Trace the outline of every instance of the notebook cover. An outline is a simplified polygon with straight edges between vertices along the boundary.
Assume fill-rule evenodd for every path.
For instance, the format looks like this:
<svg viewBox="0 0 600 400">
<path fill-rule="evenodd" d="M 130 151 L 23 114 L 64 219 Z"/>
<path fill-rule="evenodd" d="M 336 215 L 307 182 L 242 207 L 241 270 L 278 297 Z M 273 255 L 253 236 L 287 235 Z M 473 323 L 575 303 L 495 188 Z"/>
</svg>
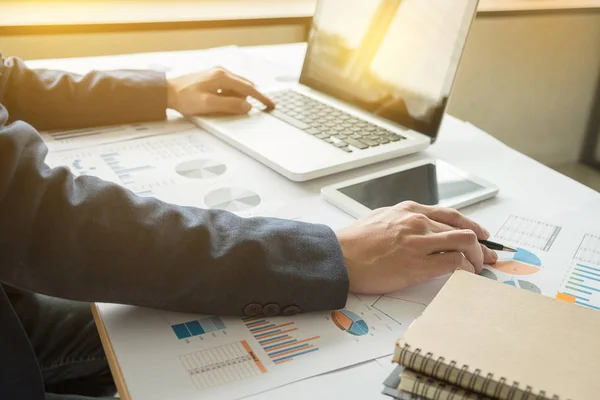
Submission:
<svg viewBox="0 0 600 400">
<path fill-rule="evenodd" d="M 542 392 L 541 398 L 553 398 L 579 400 L 595 400 L 600 398 L 600 380 L 595 376 L 600 368 L 600 312 L 510 286 L 463 271 L 456 271 L 425 311 L 408 329 L 404 337 L 398 341 L 394 360 L 398 362 L 399 350 L 408 345 L 411 350 L 420 349 L 420 357 L 405 358 L 404 364 L 422 373 L 435 375 L 439 378 L 466 388 L 472 387 L 474 381 L 471 377 L 477 375 L 481 391 L 481 379 L 487 378 L 497 383 L 503 378 L 508 386 L 517 385 L 520 391 L 537 395 Z M 454 362 L 454 373 L 447 377 L 433 367 L 439 362 L 448 365 Z M 502 396 L 489 396 L 500 398 L 509 398 L 505 391 Z M 423 362 L 425 355 L 430 362 Z M 512 398 L 521 398 L 513 393 Z"/>
</svg>

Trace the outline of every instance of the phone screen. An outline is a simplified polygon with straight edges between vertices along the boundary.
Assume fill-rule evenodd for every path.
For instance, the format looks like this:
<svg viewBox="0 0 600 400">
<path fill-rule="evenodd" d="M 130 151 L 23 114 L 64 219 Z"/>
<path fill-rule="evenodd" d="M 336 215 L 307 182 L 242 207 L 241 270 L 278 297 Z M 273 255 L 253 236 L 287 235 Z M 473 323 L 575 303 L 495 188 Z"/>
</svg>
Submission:
<svg viewBox="0 0 600 400">
<path fill-rule="evenodd" d="M 415 168 L 398 172 L 353 185 L 338 189 L 342 193 L 370 209 L 392 206 L 401 202 L 410 200 L 427 205 L 435 205 L 444 200 L 484 189 L 482 186 L 435 164 L 426 164 Z"/>
</svg>

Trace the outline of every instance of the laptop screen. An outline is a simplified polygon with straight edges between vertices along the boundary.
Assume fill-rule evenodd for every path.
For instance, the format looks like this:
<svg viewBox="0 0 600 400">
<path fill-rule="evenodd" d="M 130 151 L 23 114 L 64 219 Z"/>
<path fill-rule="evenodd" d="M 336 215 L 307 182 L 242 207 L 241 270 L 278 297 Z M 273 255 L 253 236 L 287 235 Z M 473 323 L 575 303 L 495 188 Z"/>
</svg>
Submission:
<svg viewBox="0 0 600 400">
<path fill-rule="evenodd" d="M 471 23 L 476 12 L 478 0 L 320 0 L 311 31 L 308 48 L 300 82 L 305 85 L 350 103 L 376 115 L 408 128 L 435 138 L 438 132 Z"/>
</svg>

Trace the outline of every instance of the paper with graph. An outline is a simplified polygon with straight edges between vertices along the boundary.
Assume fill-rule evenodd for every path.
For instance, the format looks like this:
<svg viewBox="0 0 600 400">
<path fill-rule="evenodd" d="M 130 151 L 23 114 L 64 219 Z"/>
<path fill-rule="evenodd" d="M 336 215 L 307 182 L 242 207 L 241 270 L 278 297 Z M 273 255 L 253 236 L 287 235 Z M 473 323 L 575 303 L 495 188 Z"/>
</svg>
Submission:
<svg viewBox="0 0 600 400">
<path fill-rule="evenodd" d="M 537 218 L 518 215 L 498 216 L 495 221 L 487 221 L 483 224 L 493 232 L 492 240 L 518 249 L 517 253 L 499 252 L 499 260 L 496 264 L 483 267 L 482 276 L 525 290 L 548 296 L 596 310 L 600 310 L 600 233 L 589 232 L 572 223 L 562 224 Z M 431 301 L 446 281 L 448 277 L 440 277 L 424 284 L 398 292 L 392 295 L 398 298 L 426 305 Z"/>
<path fill-rule="evenodd" d="M 244 163 L 244 157 L 226 147 L 216 139 L 196 128 L 190 129 L 183 124 L 172 123 L 173 126 L 166 124 L 170 133 L 97 146 L 50 153 L 45 162 L 52 167 L 65 166 L 76 176 L 95 176 L 120 185 L 142 197 L 153 197 L 177 205 L 229 211 L 245 217 L 272 215 L 294 197 L 294 193 L 286 191 L 281 193 L 273 191 L 271 187 L 256 170 L 266 168 L 255 163 Z M 177 127 L 185 129 L 177 132 Z"/>
<path fill-rule="evenodd" d="M 518 249 L 517 253 L 504 253 L 497 264 L 485 268 L 482 275 L 522 289 L 550 296 L 596 310 L 600 310 L 600 296 L 596 296 L 600 291 L 600 236 L 580 229 L 573 225 L 565 226 L 520 216 L 510 215 L 494 236 L 496 240 Z"/>
<path fill-rule="evenodd" d="M 182 314 L 118 305 L 100 304 L 99 309 L 113 345 L 132 399 L 156 400 L 171 399 L 209 399 L 238 398 L 258 393 L 296 381 L 387 355 L 394 349 L 390 346 L 423 310 L 424 306 L 409 301 L 383 296 L 360 296 L 350 295 L 345 309 L 288 317 L 258 317 L 238 318 Z"/>
</svg>

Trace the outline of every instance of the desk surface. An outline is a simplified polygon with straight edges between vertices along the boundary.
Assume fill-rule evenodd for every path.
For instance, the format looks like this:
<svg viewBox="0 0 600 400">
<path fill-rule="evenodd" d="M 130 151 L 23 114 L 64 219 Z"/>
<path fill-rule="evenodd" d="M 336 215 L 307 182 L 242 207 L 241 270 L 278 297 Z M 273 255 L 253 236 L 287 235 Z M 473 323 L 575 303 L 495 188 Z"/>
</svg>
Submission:
<svg viewBox="0 0 600 400">
<path fill-rule="evenodd" d="M 256 162 L 240 153 L 235 156 L 253 165 L 253 172 L 261 175 L 256 179 L 264 179 L 278 187 L 279 191 L 304 194 L 300 202 L 313 213 L 311 222 L 320 222 L 323 215 L 331 216 L 335 224 L 346 224 L 352 221 L 350 217 L 323 201 L 319 194 L 320 188 L 328 184 L 392 166 L 426 157 L 443 159 L 468 172 L 474 173 L 498 185 L 501 191 L 497 198 L 465 210 L 466 214 L 476 219 L 521 207 L 534 207 L 537 215 L 548 216 L 572 209 L 600 203 L 600 194 L 542 165 L 511 149 L 485 133 L 469 127 L 452 117 L 446 116 L 438 142 L 425 152 L 397 160 L 366 167 L 339 175 L 299 184 L 289 181 L 265 167 L 260 167 Z M 251 398 L 270 399 L 305 399 L 311 396 L 318 398 L 339 398 L 360 399 L 377 397 L 382 382 L 389 370 L 389 359 L 385 358 L 340 371 L 323 375 L 278 388 Z M 84 66 L 108 68 L 112 65 L 119 66 L 126 60 L 133 60 L 132 55 L 123 57 L 108 57 L 73 60 L 48 60 L 28 63 L 36 67 L 80 69 Z M 304 46 L 300 45 L 286 45 L 244 49 L 244 53 L 279 59 L 282 53 L 290 69 L 298 69 L 303 57 Z M 102 319 L 94 306 L 94 313 L 105 348 L 122 397 L 128 400 L 128 391 L 124 384 L 124 379 Z M 204 51 L 170 53 L 140 56 L 145 64 L 151 58 L 159 65 L 181 56 L 202 58 Z M 234 151 L 214 138 L 214 145 L 220 145 L 223 151 Z"/>
<path fill-rule="evenodd" d="M 62 26 L 121 25 L 123 29 L 139 29 L 143 27 L 156 29 L 161 27 L 176 28 L 175 24 L 190 23 L 230 24 L 236 22 L 267 24 L 272 23 L 309 22 L 315 10 L 316 0 L 204 0 L 200 1 L 182 0 L 166 1 L 168 0 L 96 1 L 75 2 L 71 1 L 12 1 L 0 1 L 0 27 L 5 34 L 13 32 L 22 33 L 27 32 L 19 28 L 35 28 L 46 27 L 55 30 Z M 479 11 L 487 13 L 494 12 L 508 12 L 600 9 L 600 0 L 480 0 Z"/>
</svg>

